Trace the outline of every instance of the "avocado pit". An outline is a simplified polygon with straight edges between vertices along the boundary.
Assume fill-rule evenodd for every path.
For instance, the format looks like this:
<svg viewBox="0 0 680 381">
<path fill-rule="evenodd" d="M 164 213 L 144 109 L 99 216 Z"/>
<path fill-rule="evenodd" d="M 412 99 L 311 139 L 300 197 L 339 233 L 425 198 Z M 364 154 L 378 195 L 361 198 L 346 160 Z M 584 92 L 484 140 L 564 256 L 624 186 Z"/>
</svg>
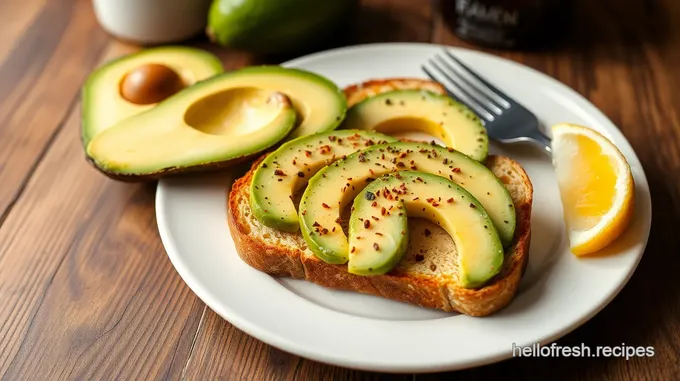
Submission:
<svg viewBox="0 0 680 381">
<path fill-rule="evenodd" d="M 122 79 L 120 83 L 120 93 L 123 98 L 132 103 L 140 105 L 146 105 L 160 102 L 180 91 L 186 86 L 181 76 L 173 69 L 165 65 L 154 63 L 150 63 L 139 66 L 127 73 Z"/>
</svg>

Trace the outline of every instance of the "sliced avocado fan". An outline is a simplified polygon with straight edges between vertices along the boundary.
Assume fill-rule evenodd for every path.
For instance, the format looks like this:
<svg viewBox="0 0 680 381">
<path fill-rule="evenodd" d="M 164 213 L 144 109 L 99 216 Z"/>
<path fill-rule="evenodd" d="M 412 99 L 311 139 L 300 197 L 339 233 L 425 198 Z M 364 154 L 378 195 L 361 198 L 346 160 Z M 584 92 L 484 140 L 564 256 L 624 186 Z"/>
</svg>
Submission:
<svg viewBox="0 0 680 381">
<path fill-rule="evenodd" d="M 346 156 L 376 144 L 383 144 L 396 141 L 396 139 L 376 132 L 348 130 L 342 130 L 315 134 L 298 138 L 285 143 L 265 158 L 258 166 L 254 173 L 250 191 L 250 204 L 256 218 L 265 225 L 280 230 L 292 232 L 299 231 L 299 223 L 297 211 L 293 201 L 294 197 L 298 191 L 305 187 L 307 180 L 323 167 Z"/>
<path fill-rule="evenodd" d="M 475 197 L 488 213 L 499 235 L 504 248 L 512 242 L 516 223 L 514 204 L 508 191 L 500 180 L 484 165 L 453 149 L 424 143 L 406 142 L 399 142 L 382 145 L 376 145 L 353 154 L 321 169 L 310 179 L 301 199 L 299 210 L 301 231 L 310 249 L 319 258 L 329 263 L 342 264 L 347 263 L 349 252 L 348 240 L 341 226 L 341 216 L 344 209 L 368 183 L 382 175 L 405 170 L 425 172 L 447 178 L 466 190 Z"/>
<path fill-rule="evenodd" d="M 407 218 L 418 217 L 433 221 L 446 230 L 453 239 L 457 254 L 459 283 L 464 287 L 471 288 L 481 286 L 498 273 L 503 266 L 504 254 L 502 244 L 489 216 L 479 201 L 462 187 L 444 177 L 416 171 L 401 171 L 384 175 L 372 182 L 355 198 L 349 224 L 349 250 L 348 273 L 362 275 L 378 275 L 388 273 L 402 260 L 407 250 L 409 238 Z"/>
</svg>

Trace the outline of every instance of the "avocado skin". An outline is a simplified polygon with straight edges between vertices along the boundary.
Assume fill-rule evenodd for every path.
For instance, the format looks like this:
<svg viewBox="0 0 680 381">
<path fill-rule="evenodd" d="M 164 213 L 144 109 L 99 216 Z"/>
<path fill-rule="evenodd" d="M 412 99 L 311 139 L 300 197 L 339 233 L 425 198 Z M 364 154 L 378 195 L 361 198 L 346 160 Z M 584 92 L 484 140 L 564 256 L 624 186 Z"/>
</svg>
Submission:
<svg viewBox="0 0 680 381">
<path fill-rule="evenodd" d="M 204 174 L 215 173 L 225 169 L 229 169 L 249 161 L 259 156 L 263 152 L 257 152 L 250 155 L 232 159 L 228 161 L 208 163 L 190 167 L 178 167 L 166 168 L 161 171 L 137 175 L 133 174 L 127 174 L 109 171 L 102 167 L 98 166 L 93 158 L 86 156 L 86 161 L 100 173 L 113 180 L 126 183 L 143 183 L 156 181 L 165 178 L 187 176 L 195 174 Z"/>
<path fill-rule="evenodd" d="M 299 52 L 305 49 L 309 49 L 332 37 L 358 8 L 359 0 L 214 0 L 209 9 L 206 33 L 211 41 L 217 44 L 260 54 L 275 54 Z"/>
</svg>

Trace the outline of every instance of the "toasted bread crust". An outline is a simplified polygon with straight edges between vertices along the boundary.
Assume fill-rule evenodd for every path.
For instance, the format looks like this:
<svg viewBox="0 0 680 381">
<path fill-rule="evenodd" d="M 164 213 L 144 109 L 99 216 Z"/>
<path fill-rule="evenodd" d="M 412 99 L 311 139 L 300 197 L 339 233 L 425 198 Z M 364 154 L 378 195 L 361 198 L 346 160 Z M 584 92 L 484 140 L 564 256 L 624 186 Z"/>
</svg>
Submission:
<svg viewBox="0 0 680 381">
<path fill-rule="evenodd" d="M 350 85 L 343 90 L 346 98 L 348 107 L 351 107 L 368 97 L 381 93 L 394 90 L 428 90 L 443 95 L 447 94 L 445 88 L 440 84 L 430 80 L 415 78 L 391 78 L 387 79 L 375 79 L 356 84 Z"/>
<path fill-rule="evenodd" d="M 487 165 L 491 170 L 511 167 L 520 178 L 516 183 L 520 183 L 524 187 L 525 198 L 515 201 L 517 224 L 514 242 L 506 252 L 506 260 L 503 271 L 486 285 L 479 289 L 466 289 L 458 286 L 453 281 L 409 274 L 402 274 L 397 270 L 384 275 L 372 276 L 361 276 L 348 273 L 345 265 L 330 265 L 314 257 L 305 256 L 301 249 L 288 247 L 268 241 L 252 234 L 239 205 L 248 202 L 250 185 L 254 171 L 258 164 L 266 155 L 263 155 L 246 174 L 235 182 L 229 194 L 228 205 L 228 224 L 239 256 L 248 264 L 254 268 L 274 276 L 282 276 L 303 279 L 328 288 L 352 291 L 380 296 L 389 299 L 435 309 L 452 312 L 458 312 L 472 316 L 486 316 L 494 313 L 508 305 L 515 295 L 528 262 L 530 237 L 530 224 L 533 196 L 533 189 L 527 174 L 519 164 L 506 157 L 488 156 Z M 498 171 L 497 176 L 506 183 L 512 180 Z"/>
</svg>

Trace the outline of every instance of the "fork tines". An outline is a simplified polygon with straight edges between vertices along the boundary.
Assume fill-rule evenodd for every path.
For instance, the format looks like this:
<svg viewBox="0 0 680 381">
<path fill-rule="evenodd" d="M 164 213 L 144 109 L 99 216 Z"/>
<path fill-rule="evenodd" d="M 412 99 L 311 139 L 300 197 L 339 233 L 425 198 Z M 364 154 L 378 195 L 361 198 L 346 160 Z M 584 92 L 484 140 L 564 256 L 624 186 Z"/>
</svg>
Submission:
<svg viewBox="0 0 680 381">
<path fill-rule="evenodd" d="M 504 94 L 473 71 L 466 65 L 450 53 L 448 50 L 444 49 L 442 54 L 437 55 L 422 66 L 423 71 L 431 78 L 445 86 L 450 96 L 471 108 L 481 117 L 484 122 L 492 122 L 506 110 L 512 107 L 512 101 Z"/>
</svg>

